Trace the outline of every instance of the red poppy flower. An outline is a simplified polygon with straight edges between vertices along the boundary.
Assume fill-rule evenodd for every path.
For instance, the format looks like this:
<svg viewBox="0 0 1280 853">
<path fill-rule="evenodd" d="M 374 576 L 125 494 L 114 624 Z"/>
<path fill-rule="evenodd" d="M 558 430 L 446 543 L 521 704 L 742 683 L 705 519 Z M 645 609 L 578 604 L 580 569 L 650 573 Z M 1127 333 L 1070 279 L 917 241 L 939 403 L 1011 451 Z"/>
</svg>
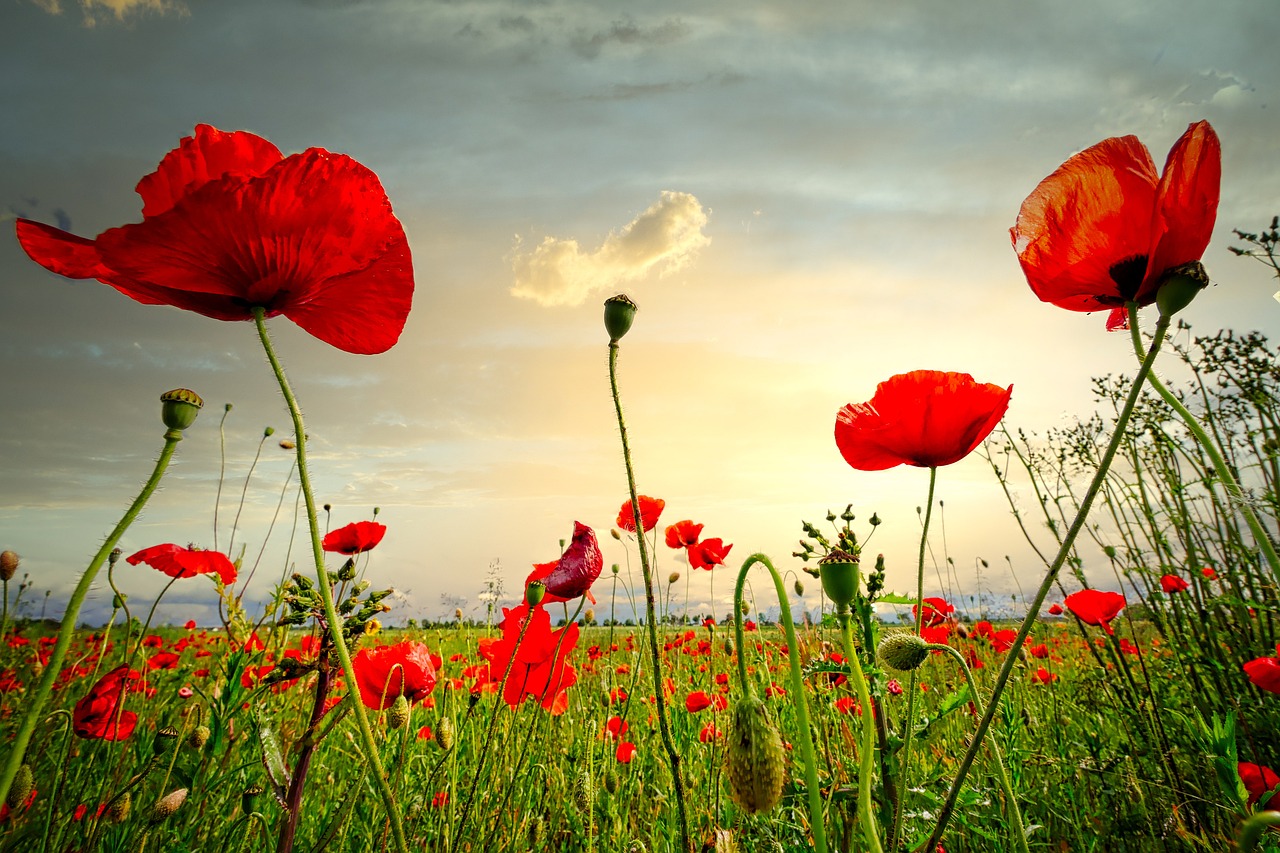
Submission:
<svg viewBox="0 0 1280 853">
<path fill-rule="evenodd" d="M 334 552 L 346 555 L 355 555 L 370 550 L 379 544 L 384 537 L 387 529 L 385 525 L 371 521 L 362 521 L 352 523 L 328 533 L 322 541 L 323 551 Z"/>
<path fill-rule="evenodd" d="M 1030 679 L 1033 683 L 1044 684 L 1048 684 L 1059 679 L 1058 675 L 1049 671 L 1043 667 L 1039 667 L 1036 671 L 1031 674 Z"/>
<path fill-rule="evenodd" d="M 382 710 L 391 707 L 397 697 L 402 695 L 411 701 L 419 701 L 427 697 L 437 684 L 437 670 L 431 654 L 424 643 L 405 641 L 397 644 L 358 650 L 352 661 L 361 700 L 368 708 Z"/>
<path fill-rule="evenodd" d="M 1176 575 L 1170 574 L 1166 574 L 1160 577 L 1161 588 L 1165 593 L 1170 594 L 1186 591 L 1189 587 L 1189 583 Z"/>
<path fill-rule="evenodd" d="M 382 353 L 396 343 L 409 313 L 414 285 L 410 252 L 405 235 L 375 174 L 349 157 L 316 148 L 285 158 L 272 143 L 245 131 L 226 133 L 200 124 L 136 186 L 143 201 L 143 222 L 110 229 L 91 241 L 34 221 L 17 220 L 17 236 L 27 255 L 50 271 L 74 279 L 95 278 L 143 304 L 167 304 L 220 320 L 249 320 L 255 307 L 265 308 L 267 316 L 285 315 L 315 337 L 345 351 L 362 354 Z"/>
<path fill-rule="evenodd" d="M 1203 577 L 1208 580 L 1212 581 L 1218 579 L 1218 575 L 1214 569 L 1210 567 L 1204 567 L 1201 571 Z"/>
<path fill-rule="evenodd" d="M 641 495 L 637 495 L 644 532 L 648 532 L 654 528 L 665 506 L 665 500 Z M 636 527 L 633 509 L 631 501 L 627 500 L 622 505 L 616 520 L 616 526 L 625 531 L 635 533 Z"/>
<path fill-rule="evenodd" d="M 975 382 L 969 374 L 924 370 L 894 376 L 878 385 L 874 396 L 868 403 L 848 404 L 838 412 L 835 425 L 835 441 L 844 459 L 855 469 L 866 471 L 884 470 L 902 464 L 926 467 L 949 465 L 965 457 L 985 439 L 1004 415 L 1010 401 L 1012 388 Z"/>
<path fill-rule="evenodd" d="M 1109 635 L 1114 633 L 1108 624 L 1127 604 L 1121 593 L 1090 589 L 1085 589 L 1067 596 L 1063 603 L 1080 619 L 1087 624 L 1103 627 Z"/>
<path fill-rule="evenodd" d="M 691 568 L 711 570 L 717 565 L 723 565 L 726 558 L 733 546 L 732 544 L 725 545 L 720 537 L 705 540 L 687 548 L 686 554 Z"/>
<path fill-rule="evenodd" d="M 1010 237 L 1032 291 L 1042 300 L 1076 312 L 1114 308 L 1109 328 L 1121 327 L 1116 311 L 1122 312 L 1126 302 L 1151 305 L 1161 284 L 1172 269 L 1200 259 L 1209 242 L 1217 212 L 1221 171 L 1221 144 L 1207 121 L 1192 124 L 1169 152 L 1163 174 L 1158 176 L 1149 151 L 1135 136 L 1109 138 L 1073 156 L 1042 182 L 1023 203 Z"/>
<path fill-rule="evenodd" d="M 1277 657 L 1267 657 L 1251 660 L 1243 665 L 1243 669 L 1249 679 L 1258 687 L 1269 692 L 1280 694 L 1280 646 L 1277 646 Z"/>
<path fill-rule="evenodd" d="M 589 589 L 602 572 L 603 560 L 594 532 L 590 527 L 575 521 L 573 537 L 569 546 L 557 561 L 534 565 L 534 571 L 526 578 L 525 587 L 535 580 L 541 581 L 545 586 L 544 603 L 569 601 L 585 594 L 591 602 L 596 603 Z"/>
<path fill-rule="evenodd" d="M 1054 603 L 1048 609 L 1049 615 L 1058 616 L 1064 614 L 1064 609 L 1060 604 Z"/>
<path fill-rule="evenodd" d="M 504 699 L 513 709 L 530 696 L 539 699 L 543 707 L 555 715 L 562 714 L 568 707 L 567 689 L 577 682 L 576 670 L 565 661 L 578 642 L 579 630 L 576 622 L 554 632 L 550 629 L 550 616 L 542 606 L 533 607 L 532 614 L 526 604 L 513 609 L 503 608 L 502 638 L 482 638 L 479 642 L 479 652 L 489 663 L 485 681 L 498 686 L 515 654 L 503 695 Z M 521 625 L 527 618 L 530 622 L 517 651 Z"/>
<path fill-rule="evenodd" d="M 955 608 L 944 599 L 939 597 L 925 597 L 922 626 L 929 627 L 935 627 L 946 622 L 948 616 L 954 612 Z M 913 605 L 912 610 L 913 617 L 918 617 L 918 607 Z"/>
<path fill-rule="evenodd" d="M 711 697 L 703 691 L 695 691 L 688 694 L 685 701 L 686 710 L 690 713 L 696 713 L 710 707 L 712 703 Z"/>
<path fill-rule="evenodd" d="M 703 726 L 699 733 L 699 741 L 702 743 L 708 743 L 713 742 L 722 736 L 723 733 L 715 726 L 714 722 L 710 722 Z"/>
<path fill-rule="evenodd" d="M 74 733 L 83 738 L 113 741 L 124 740 L 131 736 L 137 724 L 137 713 L 121 709 L 121 704 L 133 681 L 140 679 L 140 673 L 123 665 L 105 674 L 74 707 L 72 715 Z"/>
<path fill-rule="evenodd" d="M 1270 768 L 1257 764 L 1242 762 L 1238 762 L 1238 773 L 1248 793 L 1248 801 L 1250 805 L 1256 804 L 1264 795 L 1273 790 L 1280 784 L 1280 777 Z M 1268 810 L 1280 807 L 1280 794 L 1272 797 L 1260 808 Z"/>
<path fill-rule="evenodd" d="M 171 670 L 176 669 L 180 659 L 180 655 L 170 652 L 161 652 L 148 659 L 147 664 L 148 669 L 153 671 L 158 669 Z"/>
<path fill-rule="evenodd" d="M 182 578 L 205 574 L 217 574 L 224 585 L 229 586 L 235 582 L 237 573 L 235 565 L 222 552 L 184 548 L 171 542 L 146 548 L 128 557 L 127 562 L 135 566 L 143 562 L 169 576 L 175 578 Z"/>
<path fill-rule="evenodd" d="M 705 525 L 694 523 L 690 520 L 683 520 L 669 526 L 665 530 L 665 541 L 667 546 L 673 549 L 686 548 L 697 544 L 700 535 Z"/>
<path fill-rule="evenodd" d="M 628 723 L 619 716 L 615 715 L 610 717 L 606 724 L 605 731 L 605 735 L 611 739 L 621 739 L 629 729 Z"/>
<path fill-rule="evenodd" d="M 636 751 L 636 746 L 630 742 L 624 741 L 618 745 L 615 753 L 615 757 L 618 762 L 624 764 L 630 763 Z"/>
</svg>

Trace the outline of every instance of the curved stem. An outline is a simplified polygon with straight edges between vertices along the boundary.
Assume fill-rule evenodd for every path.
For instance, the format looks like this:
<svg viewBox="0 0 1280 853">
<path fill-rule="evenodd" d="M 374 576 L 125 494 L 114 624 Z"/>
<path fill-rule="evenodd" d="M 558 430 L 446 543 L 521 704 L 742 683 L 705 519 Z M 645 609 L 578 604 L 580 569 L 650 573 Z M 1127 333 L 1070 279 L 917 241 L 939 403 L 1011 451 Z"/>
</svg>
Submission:
<svg viewBox="0 0 1280 853">
<path fill-rule="evenodd" d="M 617 380 L 617 356 L 619 347 L 616 340 L 609 343 L 609 371 L 611 388 L 621 440 L 633 513 L 638 529 L 637 541 L 646 593 L 646 608 L 655 693 L 655 700 L 660 732 L 672 776 L 683 848 L 693 852 L 693 845 L 689 834 L 679 756 L 672 738 L 666 712 L 666 702 L 662 681 L 662 669 L 658 646 L 653 579 L 643 530 L 643 526 L 624 417 L 621 406 Z"/>
<path fill-rule="evenodd" d="M 863 833 L 869 853 L 883 853 L 871 809 L 871 786 L 875 749 L 874 712 L 865 675 L 861 667 L 860 656 L 853 642 L 850 615 L 846 606 L 838 615 L 844 647 L 862 711 L 862 721 L 861 725 L 863 736 L 860 752 L 860 762 L 857 806 L 860 820 L 863 825 Z"/>
<path fill-rule="evenodd" d="M 962 759 L 930 838 L 920 850 L 934 851 L 940 841 L 956 805 L 960 789 L 990 726 L 1021 650 L 1055 581 L 1086 521 L 1091 505 L 1101 488 L 1121 441 L 1137 400 L 1169 328 L 1171 318 L 1161 317 L 1155 329 L 1155 333 L 1123 407 L 1117 418 L 1112 437 L 1100 460 L 1098 469 L 1080 503 L 1076 516 L 1061 543 L 1058 551 L 1031 603 L 994 684 L 988 702 L 969 747 Z"/>
<path fill-rule="evenodd" d="M 265 308 L 253 307 L 254 320 L 261 341 L 293 420 L 300 487 L 304 496 L 318 586 L 330 634 L 347 684 L 354 685 L 358 683 L 342 631 L 343 622 L 336 611 L 325 565 L 313 492 L 306 460 L 306 435 L 301 411 L 289 384 L 282 365 L 276 355 L 265 325 Z M 362 702 L 352 700 L 351 704 L 360 732 L 365 754 L 373 769 L 374 780 L 386 808 L 397 850 L 401 853 L 407 853 L 407 845 L 398 806 L 387 781 L 376 742 Z"/>
<path fill-rule="evenodd" d="M 799 740 L 805 765 L 806 784 L 812 832 L 817 853 L 826 853 L 827 848 L 820 790 L 799 652 L 799 647 L 787 595 L 781 577 L 766 555 L 759 553 L 750 556 L 739 570 L 734 595 L 734 618 L 740 680 L 744 690 L 753 694 L 755 690 L 746 676 L 742 599 L 748 571 L 756 563 L 762 564 L 772 576 L 779 601 L 782 620 L 786 635 L 790 668 L 791 692 L 796 710 L 800 736 Z"/>
<path fill-rule="evenodd" d="M 79 581 L 71 596 L 61 621 L 55 644 L 36 691 L 26 701 L 27 707 L 21 724 L 12 744 L 0 781 L 0 802 L 6 798 L 15 775 L 23 761 L 26 750 L 69 648 L 79 612 L 96 575 L 122 536 L 135 520 L 159 484 L 182 437 L 182 431 L 169 428 L 164 434 L 165 444 L 148 480 L 129 508 L 100 548 Z"/>
</svg>

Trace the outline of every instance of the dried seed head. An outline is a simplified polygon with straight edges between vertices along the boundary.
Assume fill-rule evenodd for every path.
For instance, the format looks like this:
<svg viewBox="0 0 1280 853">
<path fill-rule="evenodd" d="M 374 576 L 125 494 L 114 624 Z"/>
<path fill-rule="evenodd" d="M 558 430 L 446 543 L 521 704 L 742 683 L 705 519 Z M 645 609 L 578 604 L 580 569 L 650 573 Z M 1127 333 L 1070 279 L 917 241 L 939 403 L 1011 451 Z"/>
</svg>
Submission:
<svg viewBox="0 0 1280 853">
<path fill-rule="evenodd" d="M 30 765 L 23 763 L 18 769 L 11 784 L 7 797 L 6 802 L 11 810 L 17 810 L 27 799 L 33 789 L 33 775 Z"/>
<path fill-rule="evenodd" d="M 0 555 L 0 579 L 7 581 L 13 578 L 19 565 L 20 561 L 19 555 L 15 552 L 11 550 L 5 550 Z"/>
<path fill-rule="evenodd" d="M 111 823 L 121 823 L 127 818 L 131 810 L 131 795 L 129 791 L 126 791 L 113 801 L 106 812 L 107 818 Z"/>
<path fill-rule="evenodd" d="M 159 800 L 153 808 L 149 819 L 150 823 L 155 824 L 161 823 L 176 812 L 185 801 L 188 794 L 188 789 L 182 788 L 174 791 Z"/>
<path fill-rule="evenodd" d="M 444 750 L 449 750 L 454 746 L 455 740 L 455 730 L 452 718 L 446 716 L 439 719 L 435 732 L 435 742 Z"/>
<path fill-rule="evenodd" d="M 463 612 L 461 608 L 456 608 L 455 610 L 454 617 L 457 621 L 461 621 L 464 616 Z"/>
<path fill-rule="evenodd" d="M 388 712 L 386 720 L 387 726 L 391 729 L 400 729 L 407 723 L 410 715 L 410 710 L 408 702 L 404 695 L 397 696 Z"/>
<path fill-rule="evenodd" d="M 729 784 L 730 794 L 735 803 L 746 812 L 754 814 L 769 811 L 778 804 L 787 775 L 784 751 L 780 734 L 768 719 L 764 703 L 752 694 L 738 701 L 734 707 L 725 760 L 724 775 Z"/>
<path fill-rule="evenodd" d="M 910 671 L 919 667 L 928 656 L 927 644 L 924 639 L 913 633 L 902 632 L 886 636 L 879 645 L 878 654 L 881 660 L 890 668 L 897 671 Z"/>
</svg>

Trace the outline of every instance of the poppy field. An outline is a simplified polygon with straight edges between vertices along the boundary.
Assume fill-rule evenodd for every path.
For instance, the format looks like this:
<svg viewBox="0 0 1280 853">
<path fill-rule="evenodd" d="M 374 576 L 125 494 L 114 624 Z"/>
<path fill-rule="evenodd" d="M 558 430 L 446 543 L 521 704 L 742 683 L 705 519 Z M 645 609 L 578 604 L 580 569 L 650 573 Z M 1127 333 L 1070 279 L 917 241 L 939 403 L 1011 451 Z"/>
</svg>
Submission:
<svg viewBox="0 0 1280 853">
<path fill-rule="evenodd" d="M 1214 128 L 1200 120 L 1176 140 L 1161 171 L 1136 137 L 1109 138 L 1071 157 L 1029 192 L 1009 235 L 1033 296 L 1064 310 L 1107 313 L 1098 328 L 1131 339 L 1134 358 L 1094 384 L 1097 413 L 1038 436 L 1006 420 L 1014 387 L 942 369 L 893 374 L 813 430 L 831 430 L 841 458 L 856 471 L 920 468 L 921 535 L 911 588 L 888 588 L 884 558 L 865 547 L 881 521 L 865 501 L 795 520 L 800 543 L 779 543 L 779 554 L 742 554 L 729 530 L 709 530 L 690 509 L 644 493 L 644 459 L 633 459 L 624 408 L 623 341 L 643 317 L 626 294 L 605 301 L 602 335 L 621 450 L 618 517 L 607 532 L 567 518 L 558 555 L 532 565 L 513 604 L 482 624 L 463 617 L 423 625 L 395 614 L 394 590 L 379 580 L 378 547 L 389 530 L 376 517 L 331 529 L 313 491 L 303 410 L 267 324 L 280 315 L 341 352 L 376 355 L 398 343 L 416 288 L 409 242 L 375 173 L 352 158 L 316 147 L 286 157 L 265 138 L 201 125 L 137 184 L 143 219 L 88 238 L 19 218 L 15 237 L 33 261 L 61 277 L 97 280 L 133 300 L 253 324 L 289 415 L 306 558 L 286 571 L 260 611 L 245 605 L 241 561 L 217 549 L 161 542 L 128 554 L 117 545 L 156 491 L 205 401 L 185 387 L 160 395 L 163 443 L 152 471 L 84 571 L 58 624 L 23 616 L 23 556 L 0 553 L 4 597 L 0 633 L 0 849 L 29 851 L 374 850 L 489 851 L 1280 851 L 1280 670 L 1277 527 L 1280 510 L 1280 377 L 1276 352 L 1260 334 L 1193 336 L 1177 315 L 1211 283 L 1201 261 L 1218 214 L 1221 151 Z M 1014 602 L 1018 618 L 988 618 L 984 604 L 925 585 L 937 486 L 951 464 L 979 455 L 1041 563 Z M 222 624 L 156 625 L 156 602 L 129 603 L 129 575 L 144 570 L 208 590 Z M 659 564 L 673 554 L 735 590 L 729 614 L 681 609 Z M 1279 268 L 1277 220 L 1257 233 L 1238 231 L 1237 255 Z M 88 591 L 106 583 L 115 595 L 106 626 L 75 628 Z M 605 565 L 599 538 L 612 536 L 627 549 L 626 566 Z M 809 584 L 822 590 L 819 610 L 792 609 Z M 1166 385 L 1158 359 L 1190 378 Z"/>
</svg>

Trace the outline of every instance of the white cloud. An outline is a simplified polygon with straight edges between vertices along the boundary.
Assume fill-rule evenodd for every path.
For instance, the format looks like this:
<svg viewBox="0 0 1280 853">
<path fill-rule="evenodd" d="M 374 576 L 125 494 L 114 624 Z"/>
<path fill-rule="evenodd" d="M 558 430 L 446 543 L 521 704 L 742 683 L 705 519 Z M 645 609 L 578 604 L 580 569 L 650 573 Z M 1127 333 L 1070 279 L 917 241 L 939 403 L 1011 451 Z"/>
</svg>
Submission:
<svg viewBox="0 0 1280 853">
<path fill-rule="evenodd" d="M 711 241 L 702 231 L 709 217 L 699 201 L 693 194 L 664 190 L 657 201 L 628 224 L 610 234 L 595 251 L 584 251 L 577 240 L 548 237 L 529 253 L 517 251 L 513 266 L 515 281 L 511 291 L 514 296 L 534 300 L 544 306 L 579 305 L 593 293 L 615 289 L 621 285 L 638 280 L 654 271 L 664 274 L 684 267 L 697 251 Z"/>
</svg>

